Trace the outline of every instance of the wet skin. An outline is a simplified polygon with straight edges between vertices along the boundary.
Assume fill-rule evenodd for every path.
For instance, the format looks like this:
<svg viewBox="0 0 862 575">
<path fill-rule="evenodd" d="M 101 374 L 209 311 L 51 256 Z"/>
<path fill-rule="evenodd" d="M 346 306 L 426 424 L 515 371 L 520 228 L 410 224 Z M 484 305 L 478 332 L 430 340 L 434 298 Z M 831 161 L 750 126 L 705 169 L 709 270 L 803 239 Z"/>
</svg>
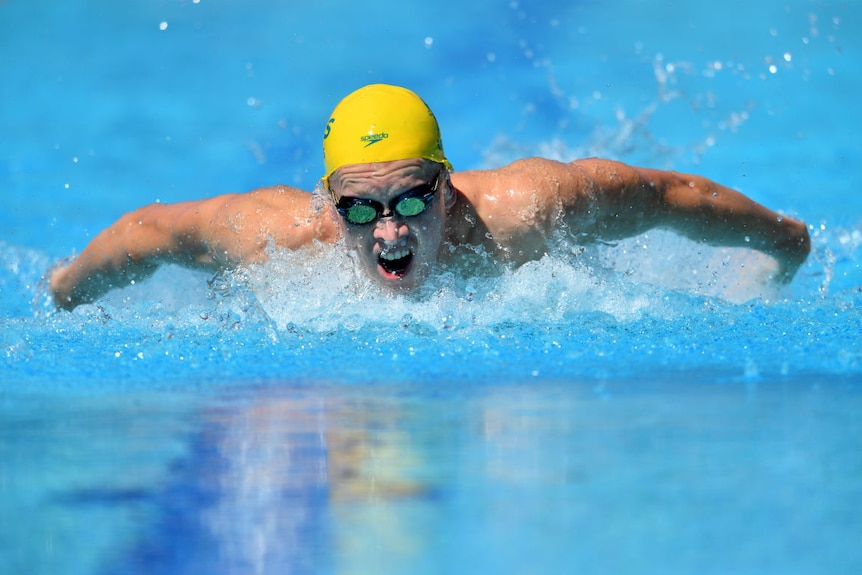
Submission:
<svg viewBox="0 0 862 575">
<path fill-rule="evenodd" d="M 343 234 L 348 247 L 355 250 L 364 271 L 379 285 L 398 291 L 410 291 L 425 281 L 432 272 L 443 246 L 447 207 L 451 206 L 453 196 L 447 175 L 440 165 L 419 159 L 383 163 L 351 165 L 340 168 L 329 180 L 335 203 L 342 198 L 360 198 L 375 201 L 389 207 L 393 199 L 420 186 L 431 184 L 440 176 L 438 189 L 427 209 L 416 216 L 406 217 L 387 209 L 383 216 L 367 224 L 357 225 L 344 221 Z"/>
</svg>

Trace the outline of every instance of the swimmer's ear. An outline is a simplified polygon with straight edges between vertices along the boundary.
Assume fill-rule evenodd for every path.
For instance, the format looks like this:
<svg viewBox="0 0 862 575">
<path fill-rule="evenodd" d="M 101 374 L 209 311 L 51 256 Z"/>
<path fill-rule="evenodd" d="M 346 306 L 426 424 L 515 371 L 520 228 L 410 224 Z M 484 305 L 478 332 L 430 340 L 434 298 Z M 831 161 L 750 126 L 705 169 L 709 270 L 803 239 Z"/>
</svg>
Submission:
<svg viewBox="0 0 862 575">
<path fill-rule="evenodd" d="M 340 215 L 337 211 L 335 204 L 330 198 L 325 204 L 325 208 L 330 218 L 335 222 L 340 224 L 343 221 Z"/>
<path fill-rule="evenodd" d="M 336 222 L 340 222 L 341 218 L 336 209 L 334 201 L 328 188 L 322 178 L 316 185 L 312 193 L 313 197 L 312 202 L 312 206 L 316 208 L 316 211 L 323 210 Z"/>
<path fill-rule="evenodd" d="M 452 209 L 456 202 L 457 192 L 451 183 L 450 174 L 446 172 L 442 190 L 446 212 Z"/>
</svg>

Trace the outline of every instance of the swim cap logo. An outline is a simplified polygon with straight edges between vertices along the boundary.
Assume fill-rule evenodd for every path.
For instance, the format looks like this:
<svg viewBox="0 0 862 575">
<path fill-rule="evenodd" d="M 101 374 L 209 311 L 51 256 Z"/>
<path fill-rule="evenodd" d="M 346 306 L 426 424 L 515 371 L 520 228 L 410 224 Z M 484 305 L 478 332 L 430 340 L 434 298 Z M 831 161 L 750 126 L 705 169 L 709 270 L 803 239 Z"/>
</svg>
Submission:
<svg viewBox="0 0 862 575">
<path fill-rule="evenodd" d="M 368 147 L 383 140 L 388 138 L 389 134 L 385 132 L 380 133 L 372 134 L 360 137 L 361 142 L 366 142 L 366 144 L 364 147 Z"/>
<path fill-rule="evenodd" d="M 332 125 L 335 121 L 335 118 L 331 118 L 328 122 L 325 128 L 325 130 L 323 138 L 324 140 L 327 139 L 330 134 Z"/>
</svg>

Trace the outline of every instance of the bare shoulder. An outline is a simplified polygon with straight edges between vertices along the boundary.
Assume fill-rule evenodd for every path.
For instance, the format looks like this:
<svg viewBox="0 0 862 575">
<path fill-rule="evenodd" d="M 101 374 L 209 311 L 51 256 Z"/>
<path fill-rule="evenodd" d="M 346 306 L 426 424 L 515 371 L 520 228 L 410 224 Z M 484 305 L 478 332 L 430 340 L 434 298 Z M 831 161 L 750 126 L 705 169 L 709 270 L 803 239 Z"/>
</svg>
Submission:
<svg viewBox="0 0 862 575">
<path fill-rule="evenodd" d="M 453 183 L 472 201 L 480 203 L 487 200 L 494 201 L 498 199 L 528 203 L 547 201 L 555 202 L 586 191 L 593 185 L 596 178 L 614 177 L 613 172 L 624 171 L 629 168 L 622 163 L 596 159 L 577 160 L 568 163 L 542 158 L 528 158 L 515 161 L 506 166 L 488 170 L 477 170 L 457 173 L 452 176 Z"/>
<path fill-rule="evenodd" d="M 279 247 L 294 249 L 307 245 L 316 240 L 329 243 L 337 240 L 337 229 L 331 216 L 322 202 L 315 202 L 311 193 L 287 186 L 273 186 L 242 193 L 221 195 L 206 199 L 174 205 L 170 216 L 174 225 L 207 246 L 214 259 L 248 263 L 264 260 L 266 247 L 272 242 Z"/>
<path fill-rule="evenodd" d="M 541 158 L 529 158 L 516 161 L 506 166 L 497 169 L 460 172 L 452 175 L 453 184 L 475 208 L 480 217 L 498 234 L 507 230 L 513 231 L 525 228 L 548 231 L 555 225 L 555 221 L 565 206 L 570 206 L 591 184 L 589 171 L 578 166 L 578 162 L 567 163 Z"/>
<path fill-rule="evenodd" d="M 327 243 L 337 240 L 337 229 L 333 215 L 328 208 L 326 203 L 309 192 L 287 186 L 281 185 L 259 189 L 232 197 L 218 212 L 218 217 L 225 221 L 232 222 L 231 226 L 238 231 L 248 227 L 253 228 L 246 233 L 256 233 L 264 241 L 273 240 L 278 247 L 293 249 L 306 245 L 315 240 Z"/>
</svg>

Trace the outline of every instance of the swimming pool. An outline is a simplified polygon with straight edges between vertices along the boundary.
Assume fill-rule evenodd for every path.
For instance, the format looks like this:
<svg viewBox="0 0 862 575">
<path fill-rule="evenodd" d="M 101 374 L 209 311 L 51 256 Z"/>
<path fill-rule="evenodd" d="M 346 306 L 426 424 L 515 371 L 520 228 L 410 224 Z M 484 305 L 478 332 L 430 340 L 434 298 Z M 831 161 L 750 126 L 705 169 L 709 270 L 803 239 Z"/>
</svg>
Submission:
<svg viewBox="0 0 862 575">
<path fill-rule="evenodd" d="M 549 573 L 854 573 L 862 569 L 862 347 L 860 340 L 862 205 L 854 186 L 860 179 L 858 6 L 843 2 L 724 3 L 722 8 L 662 1 L 548 3 L 504 2 L 357 5 L 219 0 L 110 2 L 0 1 L 0 37 L 6 59 L 0 113 L 2 380 L 0 384 L 0 573 Z M 266 266 L 214 277 L 173 267 L 72 313 L 53 313 L 38 280 L 50 263 L 77 250 L 123 212 L 152 201 L 173 202 L 282 182 L 310 189 L 322 172 L 319 132 L 337 99 L 360 85 L 379 81 L 409 85 L 435 109 L 455 169 L 493 166 L 530 154 L 565 159 L 595 155 L 703 174 L 812 225 L 813 255 L 790 286 L 780 289 L 757 281 L 767 261 L 743 250 L 704 249 L 662 231 L 580 253 L 559 253 L 491 279 L 441 276 L 420 300 L 383 296 L 351 274 L 348 254 L 279 253 Z"/>
</svg>

